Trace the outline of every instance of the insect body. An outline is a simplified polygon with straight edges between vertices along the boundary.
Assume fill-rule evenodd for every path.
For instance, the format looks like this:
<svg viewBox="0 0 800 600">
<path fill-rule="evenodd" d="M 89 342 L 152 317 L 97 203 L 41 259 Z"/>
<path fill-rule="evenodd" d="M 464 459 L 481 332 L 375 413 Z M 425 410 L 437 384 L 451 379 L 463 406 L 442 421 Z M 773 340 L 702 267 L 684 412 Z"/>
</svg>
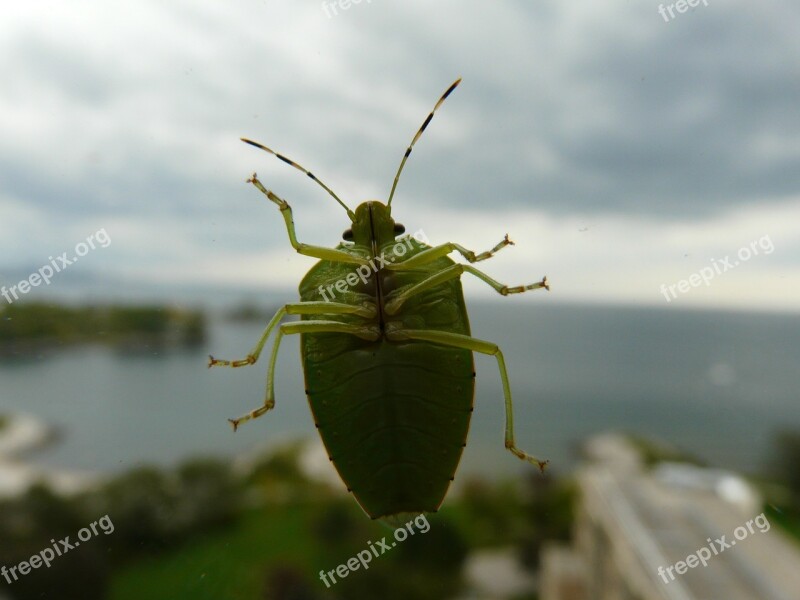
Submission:
<svg viewBox="0 0 800 600">
<path fill-rule="evenodd" d="M 544 468 L 546 463 L 521 451 L 514 444 L 511 393 L 502 352 L 495 344 L 472 337 L 459 276 L 467 271 L 505 295 L 549 286 L 546 278 L 533 284 L 508 288 L 470 265 L 453 262 L 447 255 L 458 251 L 470 264 L 486 259 L 511 242 L 507 236 L 490 251 L 477 254 L 455 243 L 432 246 L 404 233 L 404 227 L 392 219 L 391 203 L 400 175 L 411 150 L 441 104 L 460 82 L 460 78 L 444 93 L 411 142 L 399 166 L 387 203 L 367 200 L 352 212 L 328 187 L 300 165 L 262 145 L 245 139 L 243 141 L 273 154 L 315 180 L 346 209 L 351 225 L 336 248 L 312 246 L 297 242 L 290 205 L 263 186 L 254 174 L 249 181 L 281 209 L 292 245 L 301 254 L 321 259 L 300 282 L 300 303 L 287 304 L 276 313 L 253 350 L 245 359 L 228 361 L 210 358 L 209 366 L 237 367 L 255 364 L 272 331 L 277 329 L 268 367 L 266 400 L 262 406 L 239 418 L 230 420 L 235 430 L 242 422 L 260 416 L 274 407 L 274 373 L 278 349 L 283 335 L 299 334 L 308 401 L 321 438 L 341 478 L 370 518 L 383 518 L 408 513 L 435 512 L 440 505 L 457 468 L 466 439 L 473 407 L 474 377 L 473 351 L 496 356 L 502 380 L 506 412 L 505 445 L 516 456 Z M 300 314 L 300 321 L 281 323 L 284 316 Z"/>
</svg>

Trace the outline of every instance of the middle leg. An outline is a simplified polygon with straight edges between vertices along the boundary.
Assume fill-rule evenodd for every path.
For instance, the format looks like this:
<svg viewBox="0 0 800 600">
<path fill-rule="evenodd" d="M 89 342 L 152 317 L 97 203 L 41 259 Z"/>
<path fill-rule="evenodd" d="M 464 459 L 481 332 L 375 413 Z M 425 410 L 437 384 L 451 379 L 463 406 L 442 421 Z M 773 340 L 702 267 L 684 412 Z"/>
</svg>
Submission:
<svg viewBox="0 0 800 600">
<path fill-rule="evenodd" d="M 455 264 L 430 276 L 400 292 L 390 300 L 386 302 L 384 309 L 387 314 L 391 315 L 397 313 L 404 302 L 413 296 L 443 283 L 451 279 L 459 278 L 465 271 L 477 277 L 489 285 L 503 296 L 543 288 L 550 289 L 546 275 L 541 281 L 532 284 L 510 287 L 495 280 L 486 274 L 470 265 Z"/>
</svg>

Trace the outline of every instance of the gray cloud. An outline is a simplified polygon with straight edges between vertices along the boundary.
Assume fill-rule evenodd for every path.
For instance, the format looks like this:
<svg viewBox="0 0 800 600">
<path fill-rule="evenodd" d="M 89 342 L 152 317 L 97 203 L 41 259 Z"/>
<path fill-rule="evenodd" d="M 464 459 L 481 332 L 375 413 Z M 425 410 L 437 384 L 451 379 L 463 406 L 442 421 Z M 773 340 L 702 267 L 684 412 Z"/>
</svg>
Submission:
<svg viewBox="0 0 800 600">
<path fill-rule="evenodd" d="M 554 218 L 645 218 L 666 224 L 708 219 L 747 207 L 792 201 L 800 189 L 800 67 L 796 37 L 800 11 L 791 1 L 708 3 L 664 24 L 654 3 L 576 1 L 568 3 L 363 2 L 329 19 L 319 5 L 297 6 L 252 2 L 235 6 L 142 2 L 124 11 L 89 1 L 9 9 L 0 30 L 0 206 L 40 216 L 36 231 L 22 231 L 31 221 L 0 224 L 3 264 L 15 270 L 111 221 L 137 232 L 118 253 L 119 269 L 134 269 L 156 259 L 177 270 L 220 253 L 235 254 L 286 248 L 275 208 L 242 181 L 255 169 L 266 184 L 294 205 L 301 235 L 318 243 L 334 243 L 346 223 L 342 211 L 301 174 L 238 141 L 240 134 L 264 142 L 309 167 L 353 206 L 366 198 L 385 199 L 404 148 L 436 99 L 457 74 L 465 78 L 418 143 L 397 190 L 396 210 L 404 221 L 425 220 L 424 210 L 481 211 L 498 217 L 531 210 Z"/>
</svg>

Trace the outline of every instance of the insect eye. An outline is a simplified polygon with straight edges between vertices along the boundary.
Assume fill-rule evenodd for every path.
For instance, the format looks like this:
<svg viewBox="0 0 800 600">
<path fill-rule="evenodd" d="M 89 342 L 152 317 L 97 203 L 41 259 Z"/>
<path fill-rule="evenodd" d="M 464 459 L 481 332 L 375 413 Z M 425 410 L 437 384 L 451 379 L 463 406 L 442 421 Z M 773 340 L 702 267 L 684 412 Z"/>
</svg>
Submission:
<svg viewBox="0 0 800 600">
<path fill-rule="evenodd" d="M 352 229 L 348 229 L 343 232 L 342 236 L 343 240 L 348 241 L 353 241 L 353 233 Z"/>
<path fill-rule="evenodd" d="M 405 233 L 405 228 L 402 224 L 396 223 L 395 223 L 393 232 L 395 236 Z"/>
</svg>

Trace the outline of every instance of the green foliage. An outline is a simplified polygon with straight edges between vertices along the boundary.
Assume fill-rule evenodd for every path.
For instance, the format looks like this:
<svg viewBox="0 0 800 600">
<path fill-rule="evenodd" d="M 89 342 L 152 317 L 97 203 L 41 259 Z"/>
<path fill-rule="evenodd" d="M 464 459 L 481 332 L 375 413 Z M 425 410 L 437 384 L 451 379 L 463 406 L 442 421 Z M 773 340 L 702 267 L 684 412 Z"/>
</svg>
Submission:
<svg viewBox="0 0 800 600">
<path fill-rule="evenodd" d="M 525 514 L 523 502 L 517 482 L 490 483 L 480 479 L 472 479 L 464 483 L 461 501 L 455 510 L 460 511 L 459 518 L 460 524 L 465 531 L 471 546 L 498 546 L 519 541 L 521 532 L 525 523 Z"/>
<path fill-rule="evenodd" d="M 195 459 L 182 465 L 177 472 L 179 489 L 177 507 L 177 511 L 183 522 L 193 529 L 204 529 L 228 523 L 237 513 L 241 486 L 235 481 L 229 463 L 214 459 Z"/>
<path fill-rule="evenodd" d="M 15 303 L 5 307 L 0 316 L 0 341 L 7 342 L 32 339 L 36 340 L 50 338 L 61 339 L 72 336 L 81 336 L 86 334 L 86 324 L 89 319 L 89 309 L 71 309 L 34 303 L 26 304 Z"/>
<path fill-rule="evenodd" d="M 77 531 L 89 523 L 74 502 L 68 501 L 54 494 L 46 486 L 33 486 L 23 497 L 0 502 L 0 564 L 8 568 L 15 567 L 45 549 L 53 547 L 53 539 L 59 548 L 63 548 L 58 541 L 70 535 L 70 543 L 75 542 Z M 0 578 L 0 596 L 7 594 L 17 600 L 31 600 L 52 596 L 53 590 L 58 590 L 58 598 L 66 600 L 102 600 L 105 596 L 108 579 L 108 562 L 105 555 L 105 536 L 99 536 L 82 545 L 79 551 L 73 549 L 53 559 L 49 568 L 43 565 L 25 575 L 16 572 L 18 578 L 9 585 L 4 578 Z"/>
<path fill-rule="evenodd" d="M 372 559 L 367 570 L 360 568 L 337 582 L 330 590 L 337 599 L 346 600 L 357 598 L 381 598 L 387 600 L 404 600 L 410 598 L 417 600 L 437 600 L 454 596 L 461 588 L 460 573 L 468 552 L 468 546 L 463 536 L 453 524 L 438 516 L 428 516 L 430 528 L 424 533 L 412 524 L 415 533 L 402 541 L 396 541 L 392 528 L 385 527 L 367 538 L 350 534 L 354 542 L 348 552 L 325 552 L 326 556 L 339 557 L 339 563 L 344 563 L 358 552 L 368 548 L 367 540 L 375 542 L 383 537 L 389 545 L 395 544 L 390 551 Z M 328 569 L 333 569 L 337 566 L 331 563 Z"/>
<path fill-rule="evenodd" d="M 791 509 L 783 510 L 774 505 L 767 505 L 764 509 L 765 515 L 771 524 L 779 526 L 791 536 L 795 539 L 796 543 L 800 544 L 800 511 Z"/>
<path fill-rule="evenodd" d="M 365 519 L 363 513 L 359 510 L 354 510 L 350 499 L 345 497 L 340 499 L 333 499 L 329 502 L 312 508 L 310 530 L 316 540 L 326 549 L 326 553 L 336 556 L 346 556 L 363 549 L 365 541 L 369 539 L 372 532 L 368 526 L 369 521 Z"/>
<path fill-rule="evenodd" d="M 471 481 L 462 500 L 450 502 L 442 513 L 427 516 L 429 529 L 423 533 L 424 523 L 412 522 L 414 533 L 393 545 L 395 528 L 367 518 L 350 496 L 332 495 L 325 485 L 308 481 L 298 466 L 299 445 L 290 445 L 253 462 L 246 475 L 226 461 L 198 458 L 169 471 L 142 467 L 118 476 L 98 491 L 67 500 L 38 487 L 23 498 L 0 505 L 0 564 L 15 565 L 47 546 L 51 538 L 75 537 L 78 530 L 108 513 L 115 530 L 108 535 L 101 534 L 27 579 L 23 587 L 18 581 L 8 591 L 21 600 L 53 596 L 66 599 L 157 600 L 231 600 L 241 598 L 262 598 L 274 600 L 330 600 L 362 598 L 437 600 L 463 594 L 461 572 L 471 546 L 517 543 L 533 562 L 543 539 L 563 539 L 568 535 L 575 498 L 572 486 L 537 475 L 524 486 L 512 482 L 493 484 Z M 368 569 L 358 568 L 327 589 L 318 572 L 334 570 L 372 545 L 379 549 L 383 537 L 392 549 L 371 559 Z"/>
<path fill-rule="evenodd" d="M 259 459 L 255 463 L 249 470 L 249 474 L 246 480 L 248 484 L 263 485 L 278 482 L 292 484 L 306 483 L 307 481 L 297 462 L 298 455 L 301 450 L 301 445 L 296 443 L 287 445 L 273 451 Z"/>
<path fill-rule="evenodd" d="M 774 465 L 773 469 L 778 480 L 789 488 L 792 498 L 794 509 L 800 512 L 800 467 L 800 431 L 785 431 L 778 434 L 775 441 L 775 455 L 773 461 Z"/>
<path fill-rule="evenodd" d="M 251 491 L 253 496 L 261 503 L 269 505 L 282 505 L 288 502 L 301 503 L 314 503 L 330 496 L 330 489 L 324 484 L 309 480 L 302 471 L 298 463 L 298 458 L 302 445 L 298 443 L 292 443 L 273 451 L 259 459 L 249 468 L 244 483 Z"/>
<path fill-rule="evenodd" d="M 291 563 L 286 564 L 282 562 L 269 568 L 267 573 L 263 596 L 263 600 L 319 600 L 329 597 L 321 592 L 318 585 L 313 582 L 306 576 L 301 568 Z"/>
<path fill-rule="evenodd" d="M 538 568 L 541 548 L 544 542 L 555 540 L 566 541 L 570 539 L 578 498 L 576 484 L 569 480 L 559 480 L 549 475 L 532 474 L 528 478 L 528 498 L 525 503 L 526 519 L 525 537 L 520 546 L 520 557 L 524 565 L 531 569 Z"/>
<path fill-rule="evenodd" d="M 48 542 L 53 535 L 72 534 L 77 529 L 83 526 L 81 515 L 73 505 L 55 494 L 43 485 L 33 485 L 26 494 L 18 498 L 3 500 L 0 504 L 0 537 L 5 543 L 0 545 L 0 555 L 10 550 L 11 542 L 32 543 L 46 537 Z"/>
<path fill-rule="evenodd" d="M 775 480 L 771 482 L 762 482 L 761 487 L 767 502 L 765 511 L 770 522 L 776 524 L 800 542 L 800 470 L 798 466 L 800 459 L 800 431 L 783 431 L 776 436 L 774 442 L 774 450 L 771 462 L 771 475 Z"/>
<path fill-rule="evenodd" d="M 453 577 L 458 575 L 469 552 L 469 548 L 463 535 L 454 524 L 446 519 L 434 516 L 429 516 L 430 528 L 427 532 L 422 532 L 418 529 L 396 547 L 396 558 L 401 565 L 418 573 L 427 572 L 429 576 L 438 574 Z"/>
<path fill-rule="evenodd" d="M 471 547 L 495 546 L 513 544 L 517 546 L 522 563 L 530 569 L 538 568 L 539 553 L 544 542 L 551 540 L 569 540 L 577 498 L 577 489 L 570 480 L 559 480 L 548 474 L 532 473 L 526 477 L 524 486 L 520 486 L 514 481 L 491 484 L 480 479 L 465 482 L 460 503 L 448 509 L 448 513 L 454 516 L 470 543 Z"/>
<path fill-rule="evenodd" d="M 102 500 L 112 513 L 116 529 L 115 537 L 117 545 L 128 552 L 139 550 L 152 551 L 175 538 L 180 526 L 174 519 L 177 512 L 177 488 L 165 474 L 153 468 L 142 467 L 128 473 L 112 481 L 104 491 Z"/>
<path fill-rule="evenodd" d="M 144 334 L 152 334 L 156 335 L 165 334 L 170 316 L 162 309 L 157 307 L 132 307 L 126 308 L 114 307 L 109 310 L 105 320 L 110 334 L 117 335 L 131 331 Z"/>
<path fill-rule="evenodd" d="M 109 600 L 233 600 L 269 597 L 272 570 L 277 566 L 290 564 L 304 574 L 310 589 L 324 590 L 324 586 L 312 575 L 316 549 L 308 533 L 308 511 L 306 507 L 288 505 L 280 508 L 262 508 L 246 510 L 226 528 L 194 536 L 190 542 L 172 547 L 165 551 L 130 562 L 118 569 L 112 582 Z"/>
<path fill-rule="evenodd" d="M 157 306 L 143 307 L 71 307 L 37 303 L 14 303 L 3 308 L 0 312 L 0 346 L 8 348 L 25 343 L 66 344 L 84 342 L 103 342 L 120 343 L 133 339 L 162 343 L 196 344 L 204 341 L 206 326 L 205 316 L 200 312 L 194 311 L 172 310 Z"/>
<path fill-rule="evenodd" d="M 241 494 L 239 487 L 232 477 L 229 463 L 210 459 L 198 459 L 182 465 L 176 473 L 166 473 L 152 468 L 142 467 L 121 476 L 109 483 L 97 499 L 107 513 L 112 515 L 115 526 L 114 543 L 123 556 L 143 552 L 153 552 L 183 540 L 194 533 L 231 522 L 237 513 Z"/>
<path fill-rule="evenodd" d="M 181 313 L 182 318 L 178 321 L 181 326 L 181 340 L 182 344 L 189 347 L 199 345 L 205 342 L 207 335 L 207 320 L 205 314 L 198 312 L 190 312 L 186 313 Z"/>
<path fill-rule="evenodd" d="M 640 455 L 646 467 L 652 467 L 662 462 L 677 462 L 686 463 L 698 466 L 705 466 L 704 461 L 686 452 L 667 443 L 656 441 L 650 438 L 635 434 L 628 434 L 625 439 L 633 445 Z"/>
</svg>

